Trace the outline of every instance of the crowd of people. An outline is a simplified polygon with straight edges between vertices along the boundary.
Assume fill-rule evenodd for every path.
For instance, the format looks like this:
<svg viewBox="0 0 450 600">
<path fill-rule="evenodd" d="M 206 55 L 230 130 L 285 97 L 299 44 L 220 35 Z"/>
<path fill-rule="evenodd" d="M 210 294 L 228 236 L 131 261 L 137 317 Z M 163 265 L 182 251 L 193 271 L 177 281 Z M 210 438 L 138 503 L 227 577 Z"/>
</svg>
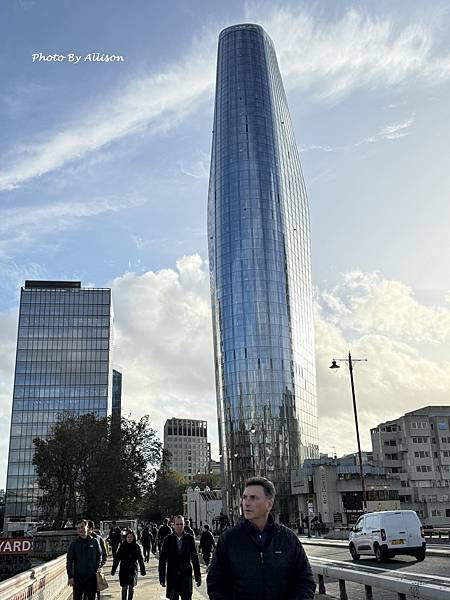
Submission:
<svg viewBox="0 0 450 600">
<path fill-rule="evenodd" d="M 114 520 L 105 541 L 95 529 L 92 521 L 81 519 L 77 524 L 78 537 L 71 543 L 67 555 L 68 582 L 73 588 L 73 600 L 92 600 L 101 593 L 97 590 L 102 569 L 107 559 L 106 540 L 112 551 L 112 577 L 118 571 L 123 600 L 132 600 L 139 573 L 145 577 L 151 553 L 159 560 L 157 569 L 160 585 L 165 589 L 166 597 L 175 600 L 192 600 L 193 582 L 199 587 L 202 582 L 199 557 L 199 552 L 207 569 L 207 592 L 210 600 L 306 600 L 314 598 L 315 583 L 307 557 L 299 540 L 292 530 L 275 522 L 270 513 L 275 499 L 275 489 L 271 481 L 263 477 L 253 477 L 247 481 L 242 498 L 243 519 L 236 526 L 228 528 L 220 535 L 217 544 L 208 524 L 204 525 L 201 532 L 195 532 L 181 514 L 166 520 L 158 527 L 153 523 L 142 524 L 138 529 L 138 537 L 130 529 L 123 531 Z M 198 550 L 195 537 L 199 533 Z"/>
</svg>

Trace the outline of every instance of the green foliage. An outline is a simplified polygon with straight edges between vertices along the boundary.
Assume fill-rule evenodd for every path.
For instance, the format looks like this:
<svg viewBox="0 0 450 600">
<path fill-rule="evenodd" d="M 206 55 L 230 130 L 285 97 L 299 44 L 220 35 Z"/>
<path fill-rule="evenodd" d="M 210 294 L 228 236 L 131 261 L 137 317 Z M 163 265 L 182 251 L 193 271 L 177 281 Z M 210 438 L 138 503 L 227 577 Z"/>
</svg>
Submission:
<svg viewBox="0 0 450 600">
<path fill-rule="evenodd" d="M 122 418 L 120 423 L 112 423 L 110 418 L 98 419 L 92 414 L 77 416 L 66 412 L 53 428 L 50 439 L 35 438 L 34 443 L 36 448 L 33 462 L 35 466 L 41 493 L 40 504 L 45 515 L 52 520 L 54 528 L 62 527 L 69 520 L 75 521 L 82 515 L 97 521 L 103 518 L 113 518 L 133 514 L 143 497 L 147 495 L 152 487 L 155 468 L 161 458 L 161 444 L 150 424 L 148 415 L 138 421 Z"/>
<path fill-rule="evenodd" d="M 179 514 L 183 514 L 183 494 L 188 484 L 185 478 L 179 473 L 161 468 L 159 471 L 155 482 L 153 488 L 145 498 L 142 504 L 142 516 L 148 520 L 158 521 L 164 518 Z"/>
</svg>

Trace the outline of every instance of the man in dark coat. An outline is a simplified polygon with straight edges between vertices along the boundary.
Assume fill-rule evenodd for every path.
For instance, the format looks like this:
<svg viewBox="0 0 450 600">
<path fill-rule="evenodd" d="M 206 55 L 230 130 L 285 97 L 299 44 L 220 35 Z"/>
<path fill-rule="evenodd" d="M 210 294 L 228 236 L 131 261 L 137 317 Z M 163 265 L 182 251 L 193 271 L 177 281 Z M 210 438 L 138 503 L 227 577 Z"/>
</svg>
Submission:
<svg viewBox="0 0 450 600">
<path fill-rule="evenodd" d="M 210 559 L 212 552 L 215 547 L 215 541 L 208 524 L 204 524 L 204 530 L 200 538 L 199 547 L 203 557 L 206 566 L 209 566 Z"/>
<path fill-rule="evenodd" d="M 142 531 L 140 540 L 143 548 L 144 554 L 144 562 L 149 562 L 150 554 L 150 549 L 152 545 L 153 539 L 149 526 L 145 525 Z"/>
<path fill-rule="evenodd" d="M 172 533 L 172 529 L 169 525 L 169 519 L 165 518 L 163 523 L 160 527 L 158 531 L 158 550 L 161 551 L 161 548 L 164 540 L 166 536 L 170 535 Z"/>
<path fill-rule="evenodd" d="M 184 532 L 189 534 L 193 536 L 195 539 L 195 532 L 191 527 L 191 523 L 189 519 L 186 519 L 185 522 Z"/>
<path fill-rule="evenodd" d="M 244 518 L 238 525 L 225 531 L 220 537 L 208 571 L 207 580 L 208 595 L 210 600 L 285 600 L 309 600 L 314 598 L 315 584 L 311 568 L 302 546 L 293 531 L 282 525 L 275 523 L 270 513 L 274 502 L 275 490 L 273 483 L 263 477 L 255 477 L 247 480 L 242 499 Z"/>
<path fill-rule="evenodd" d="M 121 531 L 120 527 L 117 526 L 116 521 L 112 521 L 112 523 L 107 540 L 111 546 L 113 556 L 113 560 L 116 556 L 116 553 L 118 548 L 121 543 L 122 539 Z"/>
<path fill-rule="evenodd" d="M 159 574 L 160 584 L 166 588 L 166 598 L 173 600 L 191 600 L 193 587 L 192 576 L 192 570 L 194 571 L 194 575 L 197 586 L 201 586 L 201 577 L 199 561 L 194 539 L 192 535 L 184 533 L 184 517 L 179 515 L 174 520 L 174 526 L 175 532 L 165 538 L 161 550 L 159 558 Z M 167 568 L 167 578 L 166 575 L 166 566 Z"/>
<path fill-rule="evenodd" d="M 97 589 L 97 581 L 96 574 L 100 567 L 101 557 L 102 556 L 100 546 L 97 540 L 88 535 L 88 528 L 86 520 L 80 520 L 77 524 L 77 528 L 78 538 L 70 544 L 67 554 L 67 565 L 68 585 L 73 586 L 73 596 L 74 600 L 80 600 L 84 597 L 87 600 L 95 600 Z"/>
</svg>

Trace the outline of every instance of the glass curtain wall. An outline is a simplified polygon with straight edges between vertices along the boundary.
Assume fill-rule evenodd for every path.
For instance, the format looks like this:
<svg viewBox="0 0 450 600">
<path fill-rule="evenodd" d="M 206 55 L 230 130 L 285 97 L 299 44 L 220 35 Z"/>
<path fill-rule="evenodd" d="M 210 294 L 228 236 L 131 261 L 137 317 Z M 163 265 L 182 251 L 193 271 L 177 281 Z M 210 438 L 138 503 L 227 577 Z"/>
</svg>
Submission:
<svg viewBox="0 0 450 600">
<path fill-rule="evenodd" d="M 36 520 L 41 517 L 37 504 L 39 494 L 34 467 L 32 463 L 34 452 L 33 438 L 46 436 L 61 414 L 67 411 L 77 414 L 95 413 L 100 417 L 106 417 L 108 408 L 108 377 L 109 373 L 111 293 L 109 289 L 83 289 L 79 282 L 27 282 L 21 291 L 8 465 L 5 515 L 8 520 Z"/>
<path fill-rule="evenodd" d="M 208 231 L 219 433 L 228 507 L 232 520 L 237 518 L 244 480 L 252 474 L 262 474 L 275 482 L 278 494 L 276 514 L 284 522 L 292 521 L 298 517 L 298 510 L 290 488 L 290 473 L 306 459 L 318 456 L 317 406 L 312 305 L 309 207 L 297 148 L 273 43 L 259 25 L 244 24 L 226 28 L 219 36 L 215 109 L 208 214 Z"/>
</svg>

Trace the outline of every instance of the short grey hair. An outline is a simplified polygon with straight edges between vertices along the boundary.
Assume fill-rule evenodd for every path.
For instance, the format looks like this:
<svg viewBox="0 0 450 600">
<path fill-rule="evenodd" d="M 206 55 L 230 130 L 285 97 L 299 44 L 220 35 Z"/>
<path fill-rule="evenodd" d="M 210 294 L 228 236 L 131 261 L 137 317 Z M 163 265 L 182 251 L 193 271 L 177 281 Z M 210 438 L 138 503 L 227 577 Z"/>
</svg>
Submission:
<svg viewBox="0 0 450 600">
<path fill-rule="evenodd" d="M 264 490 L 265 496 L 270 499 L 274 500 L 275 498 L 276 491 L 273 483 L 265 477 L 255 476 L 247 479 L 245 483 L 245 487 L 252 486 L 261 486 Z"/>
</svg>

